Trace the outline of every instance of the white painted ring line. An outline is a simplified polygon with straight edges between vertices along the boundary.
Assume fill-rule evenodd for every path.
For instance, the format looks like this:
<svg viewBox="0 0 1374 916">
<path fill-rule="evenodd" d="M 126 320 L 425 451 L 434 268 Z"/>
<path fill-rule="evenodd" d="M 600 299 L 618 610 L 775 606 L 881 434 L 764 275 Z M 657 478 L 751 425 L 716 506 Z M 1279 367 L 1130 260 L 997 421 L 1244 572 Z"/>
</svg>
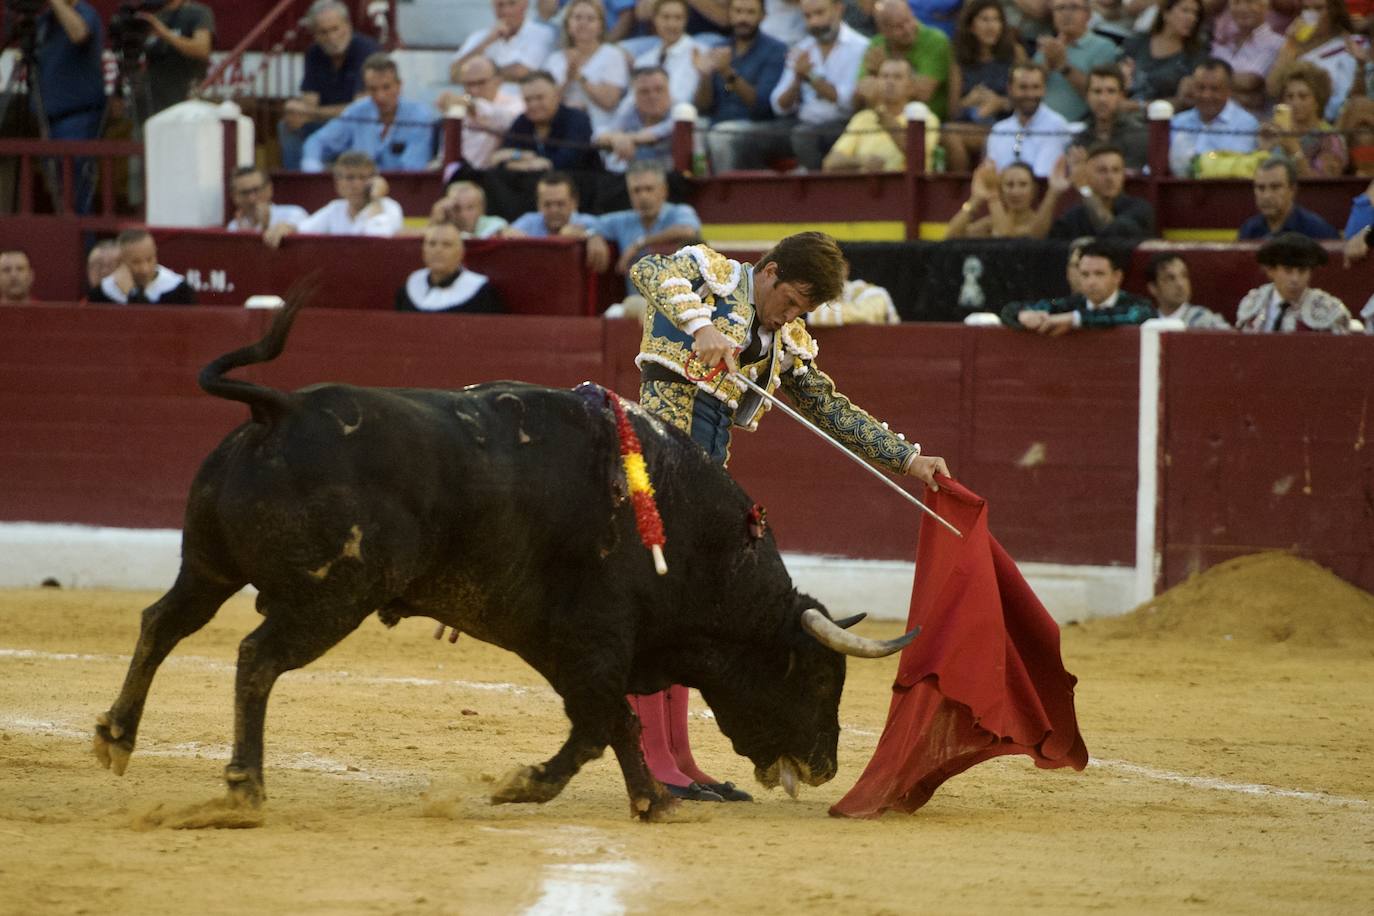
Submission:
<svg viewBox="0 0 1374 916">
<path fill-rule="evenodd" d="M 1315 791 L 1292 789 L 1262 784 L 1231 782 L 1213 777 L 1188 775 L 1124 761 L 1092 757 L 1089 765 L 1112 770 L 1125 776 L 1164 781 L 1199 789 L 1265 797 L 1286 798 L 1357 808 L 1371 807 L 1368 800 Z M 507 692 L 556 699 L 557 695 L 551 688 L 530 687 L 500 682 L 479 682 L 411 677 L 360 676 L 341 670 L 332 672 L 299 670 L 287 674 L 314 680 L 368 684 L 393 684 Z M 312 757 L 312 761 L 274 764 L 290 768 L 322 772 L 356 779 L 419 779 L 414 773 L 368 774 L 360 770 L 349 770 L 346 764 L 304 753 L 296 758 Z M 127 664 L 131 656 L 110 654 L 62 653 L 0 647 L 0 659 L 29 659 Z M 230 756 L 230 747 L 201 746 L 194 742 L 162 749 L 155 745 L 146 750 L 141 744 L 139 752 L 151 756 L 211 756 Z M 235 671 L 234 665 L 200 656 L 181 656 L 168 659 L 165 664 L 200 668 L 226 674 Z M 47 732 L 55 736 L 88 739 L 90 732 L 46 722 L 56 730 Z M 875 732 L 842 725 L 845 732 L 867 737 Z M 0 717 L 0 724 L 21 721 Z"/>
</svg>

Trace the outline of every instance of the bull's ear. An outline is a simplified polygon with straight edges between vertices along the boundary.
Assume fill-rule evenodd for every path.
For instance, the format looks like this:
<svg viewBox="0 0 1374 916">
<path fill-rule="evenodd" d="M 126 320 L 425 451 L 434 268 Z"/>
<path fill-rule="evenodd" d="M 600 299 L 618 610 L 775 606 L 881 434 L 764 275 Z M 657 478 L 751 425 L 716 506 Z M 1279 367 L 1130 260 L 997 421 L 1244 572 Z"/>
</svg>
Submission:
<svg viewBox="0 0 1374 916">
<path fill-rule="evenodd" d="M 866 618 L 866 613 L 861 613 L 853 616 L 840 619 L 834 621 L 835 625 L 843 629 L 848 629 L 860 622 Z"/>
</svg>

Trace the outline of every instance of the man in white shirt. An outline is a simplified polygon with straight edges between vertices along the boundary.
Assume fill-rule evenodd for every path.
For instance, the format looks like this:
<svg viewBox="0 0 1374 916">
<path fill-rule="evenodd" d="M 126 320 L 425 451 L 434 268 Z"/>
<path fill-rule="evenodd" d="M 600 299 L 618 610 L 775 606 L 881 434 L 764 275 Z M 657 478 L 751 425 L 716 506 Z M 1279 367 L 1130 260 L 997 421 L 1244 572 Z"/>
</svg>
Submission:
<svg viewBox="0 0 1374 916">
<path fill-rule="evenodd" d="M 842 21 L 844 5 L 838 0 L 802 0 L 801 7 L 809 36 L 789 55 L 788 64 L 770 99 L 774 112 L 780 116 L 796 116 L 798 123 L 792 134 L 792 148 L 801 165 L 810 170 L 820 169 L 825 153 L 842 132 L 853 111 L 853 98 L 868 40 Z"/>
<path fill-rule="evenodd" d="M 1171 120 L 1169 159 L 1170 169 L 1175 176 L 1188 177 L 1194 156 L 1216 151 L 1251 153 L 1257 149 L 1259 121 L 1231 98 L 1233 72 L 1230 64 L 1220 58 L 1208 58 L 1195 69 L 1193 76 L 1194 108 L 1175 115 Z"/>
<path fill-rule="evenodd" d="M 484 54 L 496 64 L 504 92 L 519 96 L 519 81 L 531 72 L 541 69 L 555 47 L 557 35 L 552 28 L 534 19 L 527 19 L 528 0 L 492 0 L 495 22 L 490 28 L 471 33 L 454 55 L 450 68 L 450 80 L 455 83 L 461 82 L 461 66 L 471 57 Z"/>
<path fill-rule="evenodd" d="M 332 168 L 336 191 L 339 197 L 308 217 L 298 225 L 283 222 L 272 226 L 263 234 L 264 241 L 269 247 L 278 248 L 285 236 L 296 233 L 391 237 L 399 231 L 403 223 L 403 213 L 398 203 L 386 196 L 387 184 L 377 173 L 375 163 L 367 154 L 357 151 L 349 151 L 338 156 Z"/>
<path fill-rule="evenodd" d="M 986 157 L 996 163 L 999 170 L 1016 161 L 1027 163 L 1037 177 L 1046 178 L 1071 141 L 1071 133 L 1068 121 L 1043 103 L 1046 89 L 1046 69 L 1033 61 L 1015 64 L 1012 70 L 1009 94 L 1014 114 L 994 125 L 987 140 Z"/>
<path fill-rule="evenodd" d="M 443 114 L 452 106 L 458 105 L 464 108 L 461 150 L 463 160 L 470 168 L 480 170 L 488 167 L 493 153 L 501 146 L 502 139 L 516 118 L 524 112 L 524 103 L 520 93 L 509 93 L 503 88 L 495 62 L 483 54 L 475 54 L 463 62 L 459 69 L 463 93 L 443 92 L 435 102 Z"/>
<path fill-rule="evenodd" d="M 694 101 L 700 76 L 693 58 L 704 49 L 686 32 L 689 10 L 686 0 L 657 0 L 653 8 L 653 27 L 660 43 L 636 57 L 634 62 L 635 70 L 648 67 L 660 67 L 668 74 L 671 104 L 690 103 Z M 629 101 L 622 101 L 623 108 Z"/>
<path fill-rule="evenodd" d="M 293 204 L 276 204 L 272 202 L 273 190 L 271 180 L 264 171 L 255 166 L 241 166 L 234 171 L 230 184 L 232 201 L 235 208 L 235 214 L 226 227 L 228 231 L 255 232 L 265 231 L 275 224 L 285 222 L 299 224 L 310 215 L 304 208 Z"/>
</svg>

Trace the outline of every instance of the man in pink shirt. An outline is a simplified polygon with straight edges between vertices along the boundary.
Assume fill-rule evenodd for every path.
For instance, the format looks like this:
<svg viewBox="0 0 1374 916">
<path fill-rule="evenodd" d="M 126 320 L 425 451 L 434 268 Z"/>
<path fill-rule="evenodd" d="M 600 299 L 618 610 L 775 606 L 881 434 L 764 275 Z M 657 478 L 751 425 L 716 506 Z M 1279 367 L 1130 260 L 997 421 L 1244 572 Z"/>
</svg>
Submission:
<svg viewBox="0 0 1374 916">
<path fill-rule="evenodd" d="M 1265 77 L 1272 68 L 1277 55 L 1284 42 L 1284 37 L 1267 22 L 1269 0 L 1228 0 L 1227 15 L 1217 18 L 1211 55 L 1230 64 L 1233 70 L 1232 93 L 1238 104 L 1252 112 L 1262 111 L 1265 105 Z"/>
</svg>

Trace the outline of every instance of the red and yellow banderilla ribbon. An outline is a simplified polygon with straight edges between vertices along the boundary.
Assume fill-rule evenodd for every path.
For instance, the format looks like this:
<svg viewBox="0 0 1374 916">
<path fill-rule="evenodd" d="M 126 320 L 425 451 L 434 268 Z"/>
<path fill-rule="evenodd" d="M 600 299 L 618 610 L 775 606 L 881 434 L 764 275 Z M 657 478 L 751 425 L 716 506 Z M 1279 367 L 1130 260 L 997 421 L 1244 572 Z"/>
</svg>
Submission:
<svg viewBox="0 0 1374 916">
<path fill-rule="evenodd" d="M 662 523 L 655 501 L 653 488 L 649 478 L 640 442 L 626 414 L 621 398 L 613 392 L 606 391 L 607 399 L 615 415 L 619 442 L 619 450 L 634 509 L 637 527 L 642 541 L 652 554 L 656 572 L 660 575 L 666 575 L 667 567 L 663 552 L 665 541 Z"/>
</svg>

